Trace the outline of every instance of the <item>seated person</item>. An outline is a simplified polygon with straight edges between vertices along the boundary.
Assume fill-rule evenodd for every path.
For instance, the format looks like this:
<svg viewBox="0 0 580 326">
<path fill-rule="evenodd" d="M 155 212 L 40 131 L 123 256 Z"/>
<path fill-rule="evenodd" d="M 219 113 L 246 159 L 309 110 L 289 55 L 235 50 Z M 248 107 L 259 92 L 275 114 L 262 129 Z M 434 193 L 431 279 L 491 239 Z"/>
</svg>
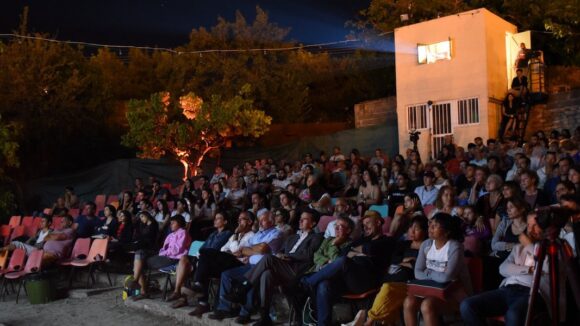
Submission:
<svg viewBox="0 0 580 326">
<path fill-rule="evenodd" d="M 55 216 L 60 216 L 68 213 L 68 209 L 65 204 L 65 201 L 63 197 L 58 197 L 52 208 L 52 215 Z"/>
<path fill-rule="evenodd" d="M 394 245 L 394 240 L 383 235 L 382 230 L 383 220 L 378 212 L 370 210 L 365 213 L 362 221 L 365 235 L 360 239 L 351 243 L 347 248 L 340 253 L 340 257 L 325 266 L 318 272 L 305 277 L 301 281 L 303 287 L 311 290 L 315 297 L 318 325 L 330 325 L 333 299 L 342 293 L 363 293 L 379 286 L 383 276 L 383 272 L 390 262 L 392 252 Z"/>
<path fill-rule="evenodd" d="M 75 236 L 75 232 L 72 228 L 73 222 L 73 218 L 69 215 L 65 215 L 62 229 L 57 231 L 53 231 L 44 237 L 44 244 L 42 248 L 44 252 L 42 259 L 42 265 L 46 267 L 64 258 L 69 254 L 72 247 Z M 11 251 L 17 248 L 17 244 L 13 243 L 0 249 L 0 251 Z M 31 251 L 36 248 L 26 248 L 24 249 L 28 251 L 28 249 Z"/>
<path fill-rule="evenodd" d="M 96 204 L 93 202 L 87 202 L 84 209 L 84 214 L 77 217 L 74 224 L 73 228 L 79 238 L 85 238 L 90 237 L 94 235 L 97 229 L 101 225 L 101 221 L 96 215 Z"/>
<path fill-rule="evenodd" d="M 413 217 L 420 215 L 424 215 L 422 205 L 419 196 L 413 192 L 409 192 L 404 196 L 403 209 L 402 213 L 395 213 L 389 231 L 390 235 L 397 239 L 403 235 L 404 235 Z"/>
<path fill-rule="evenodd" d="M 373 303 L 372 307 L 368 312 L 368 317 L 363 310 L 359 311 L 354 321 L 346 325 L 360 325 L 371 326 L 375 323 L 386 324 L 390 325 L 395 324 L 399 321 L 404 301 L 407 295 L 407 281 L 414 279 L 414 268 L 416 259 L 423 241 L 427 238 L 428 230 L 428 221 L 426 217 L 422 216 L 417 216 L 412 219 L 411 224 L 407 232 L 407 240 L 397 242 L 397 247 L 394 252 L 392 261 L 388 272 L 383 279 L 383 284 Z"/>
<path fill-rule="evenodd" d="M 422 206 L 433 205 L 436 201 L 439 189 L 434 185 L 435 177 L 434 173 L 431 171 L 425 171 L 423 178 L 423 185 L 416 187 L 414 191 L 419 197 Z"/>
<path fill-rule="evenodd" d="M 287 209 L 281 208 L 279 208 L 275 210 L 275 219 L 276 229 L 277 229 L 281 232 L 283 237 L 286 238 L 291 235 L 293 234 L 293 230 L 291 226 L 288 224 L 290 218 L 290 214 Z"/>
<path fill-rule="evenodd" d="M 461 304 L 461 315 L 467 325 L 487 325 L 486 318 L 504 315 L 506 326 L 519 325 L 524 325 L 526 318 L 531 286 L 533 281 L 535 244 L 543 238 L 543 232 L 536 220 L 537 214 L 533 212 L 527 215 L 527 225 L 526 244 L 518 244 L 513 247 L 509 256 L 500 266 L 499 270 L 504 279 L 498 289 L 479 294 L 466 299 Z M 542 268 L 543 271 L 539 288 L 540 293 L 534 306 L 534 312 L 543 311 L 550 306 L 544 303 L 550 301 L 550 295 L 548 267 L 548 261 L 547 256 Z M 565 291 L 560 289 L 560 299 L 559 304 L 561 308 L 566 308 Z M 561 287 L 566 282 L 560 282 Z M 566 316 L 563 312 L 559 316 Z"/>
<path fill-rule="evenodd" d="M 176 280 L 175 291 L 168 297 L 166 301 L 173 301 L 179 299 L 181 299 L 173 304 L 171 308 L 179 308 L 187 305 L 187 299 L 181 295 L 181 289 L 186 279 L 193 271 L 197 263 L 197 258 L 186 255 L 181 257 L 176 269 Z M 200 248 L 200 251 L 204 249 L 214 249 L 218 250 L 223 247 L 232 235 L 231 231 L 227 229 L 228 220 L 224 212 L 219 211 L 215 214 L 214 221 L 214 227 L 217 230 L 210 234 L 208 238 Z"/>
<path fill-rule="evenodd" d="M 421 298 L 408 294 L 404 301 L 404 324 L 412 326 L 418 325 L 417 314 L 420 309 L 426 326 L 437 325 L 439 321 L 439 315 L 459 309 L 459 302 L 472 292 L 470 276 L 464 258 L 464 249 L 462 244 L 463 234 L 460 225 L 460 220 L 445 213 L 438 213 L 433 217 L 429 226 L 429 238 L 423 242 L 419 251 L 414 270 L 415 278 L 419 280 L 430 280 L 442 283 L 453 281 L 459 281 L 462 286 L 452 293 L 446 302 L 434 297 Z"/>
<path fill-rule="evenodd" d="M 141 293 L 131 298 L 136 301 L 149 297 L 147 286 L 147 281 L 143 272 L 144 268 L 157 269 L 177 264 L 180 258 L 187 254 L 191 240 L 185 228 L 186 224 L 185 219 L 180 214 L 171 217 L 170 224 L 171 233 L 166 238 L 163 246 L 157 255 L 148 257 L 144 251 L 138 251 L 135 253 L 134 266 L 134 279 L 137 284 L 133 284 L 134 286 L 139 285 L 141 289 Z"/>
<path fill-rule="evenodd" d="M 11 251 L 16 248 L 24 249 L 26 253 L 26 256 L 29 256 L 32 251 L 36 249 L 42 249 L 45 242 L 45 237 L 53 231 L 50 229 L 51 221 L 50 216 L 46 215 L 41 218 L 40 228 L 35 236 L 30 238 L 25 242 L 17 241 L 13 241 L 7 246 L 0 248 L 0 252 L 6 250 Z"/>
<path fill-rule="evenodd" d="M 494 252 L 493 255 L 503 260 L 507 257 L 514 246 L 519 243 L 519 236 L 525 233 L 527 224 L 526 223 L 526 217 L 528 210 L 528 204 L 524 200 L 519 197 L 512 197 L 507 200 L 506 209 L 508 217 L 500 222 L 492 239 L 491 247 Z"/>
<path fill-rule="evenodd" d="M 106 205 L 104 209 L 104 213 L 105 219 L 100 223 L 102 223 L 96 230 L 95 234 L 99 235 L 114 236 L 116 233 L 118 225 L 117 212 L 116 208 L 111 205 Z"/>
<path fill-rule="evenodd" d="M 491 232 L 490 227 L 483 223 L 480 229 L 477 225 L 478 215 L 474 206 L 472 205 L 468 205 L 463 208 L 462 216 L 461 214 L 460 218 L 462 219 L 462 227 L 464 234 L 464 238 L 472 238 L 476 243 L 476 248 L 465 248 L 467 254 L 468 251 L 473 250 L 472 255 L 476 256 L 480 256 L 482 253 L 484 244 L 491 238 Z"/>
<path fill-rule="evenodd" d="M 270 317 L 270 310 L 273 292 L 276 286 L 295 284 L 298 279 L 309 269 L 313 266 L 313 257 L 314 253 L 319 247 L 322 241 L 322 236 L 314 232 L 313 229 L 319 219 L 319 215 L 317 211 L 308 207 L 302 212 L 299 224 L 299 231 L 295 234 L 287 238 L 281 250 L 276 255 L 270 254 L 266 255 L 244 275 L 246 280 L 230 297 L 230 301 L 240 303 L 246 303 L 251 306 L 252 302 L 245 302 L 247 294 L 252 288 L 259 292 L 260 302 L 260 325 L 272 325 L 272 321 Z M 249 314 L 246 319 L 249 321 Z"/>
<path fill-rule="evenodd" d="M 351 236 L 351 239 L 356 239 L 360 238 L 361 233 L 360 222 L 360 216 L 353 216 L 351 206 L 346 198 L 341 197 L 336 200 L 334 209 L 333 216 L 337 217 L 341 215 L 349 216 L 349 217 L 354 223 Z M 329 222 L 325 231 L 324 236 L 326 238 L 335 237 L 335 224 L 337 220 Z"/>
<path fill-rule="evenodd" d="M 318 271 L 328 264 L 335 260 L 339 255 L 339 253 L 350 245 L 351 241 L 351 235 L 355 226 L 354 222 L 348 216 L 338 216 L 334 222 L 333 220 L 334 235 L 325 238 L 318 249 L 314 254 L 313 258 L 314 266 L 307 272 L 313 273 Z"/>
<path fill-rule="evenodd" d="M 234 253 L 235 256 L 247 258 L 248 264 L 224 271 L 221 275 L 220 288 L 220 296 L 218 305 L 215 312 L 208 317 L 211 319 L 218 320 L 222 320 L 227 317 L 232 317 L 235 315 L 232 309 L 232 303 L 227 299 L 228 294 L 232 292 L 234 284 L 239 279 L 255 265 L 267 254 L 276 254 L 279 250 L 282 239 L 280 231 L 274 227 L 274 220 L 272 215 L 267 209 L 263 209 L 258 216 L 260 227 L 259 231 L 248 241 L 248 246 L 239 248 L 239 251 Z M 250 312 L 245 304 L 241 310 L 238 317 L 239 321 L 248 321 Z M 249 291 L 248 296 L 251 300 L 247 300 L 251 310 L 253 291 Z"/>
<path fill-rule="evenodd" d="M 159 227 L 157 222 L 154 218 L 150 213 L 145 211 L 138 214 L 139 218 L 139 221 L 136 226 L 132 244 L 131 245 L 131 250 L 138 250 L 145 251 L 152 255 L 156 247 L 156 242 L 158 238 L 159 231 Z"/>
</svg>

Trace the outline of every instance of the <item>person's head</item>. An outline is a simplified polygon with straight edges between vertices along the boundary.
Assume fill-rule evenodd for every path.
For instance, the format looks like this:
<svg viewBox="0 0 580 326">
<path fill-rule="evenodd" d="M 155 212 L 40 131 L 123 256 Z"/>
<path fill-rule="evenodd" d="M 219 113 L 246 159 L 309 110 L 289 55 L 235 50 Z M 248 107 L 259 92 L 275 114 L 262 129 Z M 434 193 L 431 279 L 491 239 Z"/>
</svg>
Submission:
<svg viewBox="0 0 580 326">
<path fill-rule="evenodd" d="M 89 216 L 94 216 L 96 213 L 96 204 L 93 202 L 87 202 L 85 205 L 84 210 L 86 215 Z"/>
<path fill-rule="evenodd" d="M 299 224 L 299 229 L 304 232 L 308 232 L 312 230 L 317 223 L 319 219 L 319 214 L 316 210 L 308 208 L 302 212 L 302 213 L 300 217 Z"/>
<path fill-rule="evenodd" d="M 489 156 L 487 160 L 488 165 L 488 169 L 491 171 L 495 171 L 494 172 L 499 170 L 499 158 L 496 156 Z"/>
<path fill-rule="evenodd" d="M 428 233 L 428 220 L 424 215 L 420 215 L 412 218 L 410 225 L 407 231 L 407 239 L 411 241 L 415 241 L 420 242 L 424 241 L 427 237 Z"/>
<path fill-rule="evenodd" d="M 238 231 L 244 233 L 245 233 L 252 229 L 252 226 L 255 218 L 253 213 L 252 213 L 248 211 L 243 211 L 239 214 L 238 219 Z"/>
<path fill-rule="evenodd" d="M 559 201 L 560 205 L 564 208 L 572 210 L 578 210 L 580 207 L 580 200 L 576 195 L 572 194 L 567 194 L 560 197 Z"/>
<path fill-rule="evenodd" d="M 523 219 L 527 214 L 529 210 L 529 206 L 527 202 L 519 197 L 512 197 L 507 200 L 506 207 L 507 214 L 510 219 Z"/>
<path fill-rule="evenodd" d="M 579 185 L 580 183 L 580 166 L 573 166 L 571 167 L 570 167 L 568 175 L 568 180 L 572 182 L 575 185 Z"/>
<path fill-rule="evenodd" d="M 371 170 L 365 170 L 363 173 L 363 179 L 362 183 L 365 187 L 370 185 L 374 185 L 378 184 L 378 180 L 376 174 Z"/>
<path fill-rule="evenodd" d="M 507 199 L 516 196 L 518 196 L 520 191 L 520 187 L 518 183 L 514 181 L 508 181 L 506 182 L 505 182 L 502 188 L 502 196 Z"/>
<path fill-rule="evenodd" d="M 569 173 L 569 171 L 572 165 L 574 164 L 572 159 L 569 157 L 563 157 L 558 163 L 558 171 L 560 175 L 561 176 L 567 178 Z"/>
<path fill-rule="evenodd" d="M 341 197 L 336 200 L 336 201 L 334 209 L 335 214 L 338 215 L 344 213 L 348 213 L 349 209 L 349 205 L 346 199 L 346 198 Z"/>
<path fill-rule="evenodd" d="M 315 185 L 316 181 L 316 179 L 315 175 L 312 174 L 308 176 L 306 180 L 306 185 L 307 187 L 311 187 L 311 186 Z"/>
<path fill-rule="evenodd" d="M 474 179 L 475 177 L 475 182 L 479 184 L 484 185 L 486 180 L 487 180 L 487 173 L 488 175 L 486 168 L 477 166 L 475 170 L 475 174 Z"/>
<path fill-rule="evenodd" d="M 344 215 L 339 215 L 336 219 L 335 226 L 335 230 L 336 238 L 349 238 L 351 234 L 355 227 L 355 223 L 347 216 L 343 214 Z"/>
<path fill-rule="evenodd" d="M 441 241 L 445 242 L 449 240 L 463 241 L 463 233 L 461 229 L 460 223 L 460 219 L 452 216 L 446 213 L 439 212 L 434 215 L 430 222 L 429 227 L 429 238 L 436 241 Z"/>
<path fill-rule="evenodd" d="M 533 211 L 527 215 L 527 226 L 526 231 L 529 238 L 534 242 L 535 242 L 539 241 L 543 239 L 543 231 L 544 231 L 537 222 L 537 213 Z"/>
<path fill-rule="evenodd" d="M 278 169 L 277 176 L 278 180 L 282 180 L 281 181 L 286 179 L 287 175 L 286 176 L 286 171 L 283 169 Z"/>
<path fill-rule="evenodd" d="M 487 192 L 501 191 L 501 190 L 503 186 L 503 180 L 500 175 L 494 174 L 490 174 L 487 178 L 485 186 Z"/>
<path fill-rule="evenodd" d="M 531 170 L 525 170 L 521 172 L 520 177 L 520 186 L 522 190 L 531 189 L 537 189 L 539 180 L 538 176 L 536 172 Z"/>
<path fill-rule="evenodd" d="M 227 226 L 228 222 L 227 216 L 226 216 L 225 212 L 219 211 L 215 214 L 214 218 L 213 223 L 214 228 L 219 229 L 217 230 L 223 229 Z"/>
<path fill-rule="evenodd" d="M 519 68 L 516 70 L 516 74 L 519 78 L 520 77 L 523 75 L 523 70 Z"/>
<path fill-rule="evenodd" d="M 108 218 L 111 217 L 113 218 L 116 217 L 116 208 L 112 205 L 106 205 L 104 209 L 104 216 Z"/>
<path fill-rule="evenodd" d="M 141 201 L 139 203 L 139 210 L 142 211 L 148 211 L 151 207 L 151 202 L 147 199 L 141 199 Z"/>
<path fill-rule="evenodd" d="M 453 207 L 454 205 L 454 200 L 455 196 L 453 187 L 447 185 L 442 187 L 439 189 L 435 203 L 435 206 L 440 209 L 444 207 Z"/>
<path fill-rule="evenodd" d="M 280 208 L 275 211 L 275 223 L 278 225 L 283 225 L 288 223 L 290 216 L 289 211 L 283 208 Z"/>
<path fill-rule="evenodd" d="M 118 218 L 118 222 L 121 223 L 131 223 L 132 221 L 132 214 L 127 210 L 123 210 L 119 211 L 117 216 Z"/>
<path fill-rule="evenodd" d="M 156 212 L 160 212 L 164 214 L 164 215 L 170 213 L 169 208 L 169 207 L 166 200 L 161 199 L 157 201 L 156 206 Z"/>
<path fill-rule="evenodd" d="M 423 176 L 423 181 L 424 185 L 429 187 L 434 185 L 435 179 L 435 174 L 431 171 L 426 171 Z"/>
<path fill-rule="evenodd" d="M 422 207 L 419 196 L 414 192 L 405 193 L 403 205 L 404 203 L 404 208 L 407 210 L 415 211 L 422 210 Z"/>
<path fill-rule="evenodd" d="M 474 177 L 477 166 L 473 164 L 467 164 L 466 168 L 465 169 L 465 174 L 466 178 L 470 178 L 469 179 Z"/>
<path fill-rule="evenodd" d="M 259 206 L 263 206 L 263 203 L 264 199 L 262 195 L 258 192 L 253 192 L 251 196 L 251 201 L 252 205 Z"/>
<path fill-rule="evenodd" d="M 569 180 L 562 180 L 557 183 L 555 190 L 556 199 L 560 202 L 561 197 L 570 194 L 575 194 L 576 192 L 575 185 Z"/>
<path fill-rule="evenodd" d="M 382 169 L 381 167 L 380 176 L 383 178 L 389 178 L 390 175 L 389 172 L 388 168 L 384 167 Z"/>
<path fill-rule="evenodd" d="M 64 219 L 63 223 L 65 224 L 63 225 L 65 229 L 68 228 L 69 228 L 73 225 L 74 221 L 73 217 L 69 214 L 65 214 L 63 217 Z"/>
<path fill-rule="evenodd" d="M 294 199 L 294 196 L 288 191 L 282 191 L 280 194 L 280 202 L 282 206 L 287 207 L 291 206 Z"/>
<path fill-rule="evenodd" d="M 432 171 L 436 179 L 437 178 L 447 178 L 446 171 L 443 165 L 439 163 L 438 163 L 433 166 Z"/>
<path fill-rule="evenodd" d="M 44 215 L 41 217 L 40 228 L 45 230 L 49 228 L 51 224 L 52 220 L 50 216 L 48 215 Z"/>
<path fill-rule="evenodd" d="M 133 193 L 130 191 L 124 191 L 123 194 L 122 198 L 123 204 L 127 205 L 128 203 L 132 203 L 133 201 Z"/>
<path fill-rule="evenodd" d="M 474 141 L 477 146 L 483 146 L 483 139 L 480 137 L 476 137 L 475 136 Z"/>
<path fill-rule="evenodd" d="M 185 218 L 181 215 L 180 214 L 176 214 L 170 218 L 170 228 L 172 232 L 174 232 L 182 228 L 185 228 L 186 224 Z"/>
<path fill-rule="evenodd" d="M 474 225 L 475 222 L 477 218 L 476 208 L 472 205 L 467 205 L 463 207 L 463 212 L 461 216 L 461 217 L 466 224 L 470 225 Z"/>
<path fill-rule="evenodd" d="M 402 188 L 406 188 L 409 180 L 408 175 L 405 173 L 401 173 L 396 177 L 396 181 L 397 187 Z"/>
<path fill-rule="evenodd" d="M 516 164 L 517 168 L 521 169 L 522 170 L 527 169 L 530 167 L 530 163 L 531 163 L 530 159 L 524 155 L 520 153 L 518 153 L 517 155 L 516 153 L 517 159 Z"/>
<path fill-rule="evenodd" d="M 336 146 L 333 149 L 333 153 L 334 155 L 338 155 L 342 152 L 341 151 L 340 147 Z"/>
<path fill-rule="evenodd" d="M 379 176 L 381 172 L 382 166 L 381 164 L 377 163 L 376 163 L 371 166 L 371 168 L 372 172 L 377 176 Z"/>
<path fill-rule="evenodd" d="M 272 228 L 274 225 L 274 220 L 271 213 L 268 209 L 262 209 L 257 212 L 258 218 L 259 226 L 261 230 L 266 230 Z"/>
<path fill-rule="evenodd" d="M 369 210 L 365 212 L 362 220 L 364 235 L 368 237 L 374 237 L 382 233 L 382 226 L 383 220 L 379 212 L 373 210 Z"/>
<path fill-rule="evenodd" d="M 139 214 L 139 218 L 141 222 L 141 223 L 146 224 L 153 223 L 154 219 L 152 215 L 149 212 L 145 211 L 141 211 Z"/>
<path fill-rule="evenodd" d="M 58 197 L 56 201 L 56 206 L 59 207 L 64 207 L 65 205 L 65 199 L 62 197 Z"/>
<path fill-rule="evenodd" d="M 189 212 L 189 206 L 186 200 L 184 199 L 179 199 L 177 202 L 176 206 L 176 210 L 180 213 Z"/>
<path fill-rule="evenodd" d="M 222 184 L 218 182 L 218 183 L 213 184 L 212 187 L 213 192 L 220 194 L 223 193 L 223 186 Z"/>
<path fill-rule="evenodd" d="M 289 193 L 293 195 L 293 198 L 297 196 L 300 190 L 299 186 L 295 183 L 290 183 L 286 188 L 286 189 Z"/>
<path fill-rule="evenodd" d="M 65 194 L 70 195 L 74 193 L 74 188 L 71 186 L 66 186 L 65 189 Z"/>
</svg>

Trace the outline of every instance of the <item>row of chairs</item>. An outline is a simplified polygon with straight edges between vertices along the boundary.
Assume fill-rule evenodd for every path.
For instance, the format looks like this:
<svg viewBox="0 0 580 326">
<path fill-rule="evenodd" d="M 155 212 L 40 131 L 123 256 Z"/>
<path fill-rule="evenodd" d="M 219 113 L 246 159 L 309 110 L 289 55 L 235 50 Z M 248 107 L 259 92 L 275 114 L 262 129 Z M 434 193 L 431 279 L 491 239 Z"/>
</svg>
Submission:
<svg viewBox="0 0 580 326">
<path fill-rule="evenodd" d="M 41 272 L 43 253 L 44 255 L 44 250 L 33 250 L 28 258 L 26 254 L 25 250 L 17 248 L 13 251 L 9 261 L 8 260 L 8 252 L 6 251 L 2 254 L 0 254 L 0 277 L 2 277 L 2 283 L 0 287 L 0 295 L 4 301 L 5 297 L 8 292 L 8 286 L 7 282 L 18 282 L 18 287 L 16 301 L 18 304 L 19 295 L 24 283 L 28 277 L 33 274 Z M 8 266 L 5 265 L 8 262 Z"/>
<path fill-rule="evenodd" d="M 42 218 L 38 217 L 26 216 L 21 219 L 20 216 L 12 216 L 8 225 L 4 225 L 0 226 L 0 238 L 5 245 L 20 237 L 26 236 L 27 237 L 31 237 L 35 236 L 39 229 L 41 224 Z M 61 230 L 64 225 L 64 217 L 54 217 L 52 220 L 51 228 L 55 230 Z M 20 225 L 20 220 L 23 222 Z"/>
</svg>

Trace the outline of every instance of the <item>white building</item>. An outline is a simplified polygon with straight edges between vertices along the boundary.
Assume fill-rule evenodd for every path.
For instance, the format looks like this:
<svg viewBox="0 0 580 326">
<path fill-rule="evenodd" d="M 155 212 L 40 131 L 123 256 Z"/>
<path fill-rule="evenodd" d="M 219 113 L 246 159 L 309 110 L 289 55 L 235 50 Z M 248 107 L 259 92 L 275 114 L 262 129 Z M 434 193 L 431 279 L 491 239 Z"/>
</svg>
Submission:
<svg viewBox="0 0 580 326">
<path fill-rule="evenodd" d="M 435 156 L 447 138 L 462 147 L 473 141 L 476 136 L 480 136 L 484 139 L 497 137 L 501 112 L 501 102 L 504 98 L 514 72 L 514 61 L 521 42 L 531 46 L 529 32 L 518 34 L 515 26 L 485 9 L 479 9 L 402 27 L 395 30 L 397 109 L 400 154 L 413 147 L 409 139 L 409 131 L 418 129 L 421 133 L 418 145 L 421 155 L 425 159 Z"/>
</svg>

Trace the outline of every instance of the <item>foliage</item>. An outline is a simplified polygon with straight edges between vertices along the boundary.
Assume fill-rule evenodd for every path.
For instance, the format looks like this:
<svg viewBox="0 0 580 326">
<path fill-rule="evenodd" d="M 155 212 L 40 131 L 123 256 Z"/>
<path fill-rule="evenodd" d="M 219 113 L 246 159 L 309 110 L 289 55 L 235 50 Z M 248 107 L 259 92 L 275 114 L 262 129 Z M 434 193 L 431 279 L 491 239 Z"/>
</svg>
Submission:
<svg viewBox="0 0 580 326">
<path fill-rule="evenodd" d="M 538 48 L 542 48 L 553 63 L 580 64 L 578 34 L 578 24 L 580 20 L 580 13 L 577 0 L 481 0 L 468 1 L 450 0 L 372 0 L 368 8 L 360 13 L 361 19 L 351 23 L 360 30 L 391 31 L 400 26 L 419 22 L 457 13 L 468 10 L 484 7 L 517 26 L 520 31 L 529 30 L 538 31 L 538 39 L 534 46 Z M 408 15 L 408 21 L 401 21 L 401 15 Z"/>
<path fill-rule="evenodd" d="M 3 217 L 9 216 L 15 208 L 14 195 L 12 191 L 13 190 L 6 186 L 11 183 L 10 178 L 6 176 L 5 171 L 6 168 L 17 167 L 19 166 L 19 161 L 17 153 L 19 145 L 15 140 L 15 136 L 17 135 L 19 128 L 13 124 L 7 124 L 2 121 L 2 116 L 0 116 L 0 222 Z"/>
<path fill-rule="evenodd" d="M 253 100 L 250 96 L 251 88 L 247 84 L 242 87 L 237 95 L 226 99 L 222 95 L 214 94 L 206 102 L 192 92 L 180 97 L 178 101 L 168 93 L 155 93 L 147 100 L 131 100 L 128 105 L 127 119 L 129 124 L 129 132 L 123 137 L 123 144 L 130 146 L 135 146 L 139 148 L 141 157 L 152 158 L 159 158 L 167 154 L 171 154 L 178 158 L 186 166 L 186 176 L 188 175 L 187 166 L 198 168 L 206 154 L 212 150 L 221 148 L 233 139 L 239 137 L 245 137 L 258 138 L 266 132 L 271 122 L 271 118 L 262 111 L 255 108 Z"/>
</svg>

